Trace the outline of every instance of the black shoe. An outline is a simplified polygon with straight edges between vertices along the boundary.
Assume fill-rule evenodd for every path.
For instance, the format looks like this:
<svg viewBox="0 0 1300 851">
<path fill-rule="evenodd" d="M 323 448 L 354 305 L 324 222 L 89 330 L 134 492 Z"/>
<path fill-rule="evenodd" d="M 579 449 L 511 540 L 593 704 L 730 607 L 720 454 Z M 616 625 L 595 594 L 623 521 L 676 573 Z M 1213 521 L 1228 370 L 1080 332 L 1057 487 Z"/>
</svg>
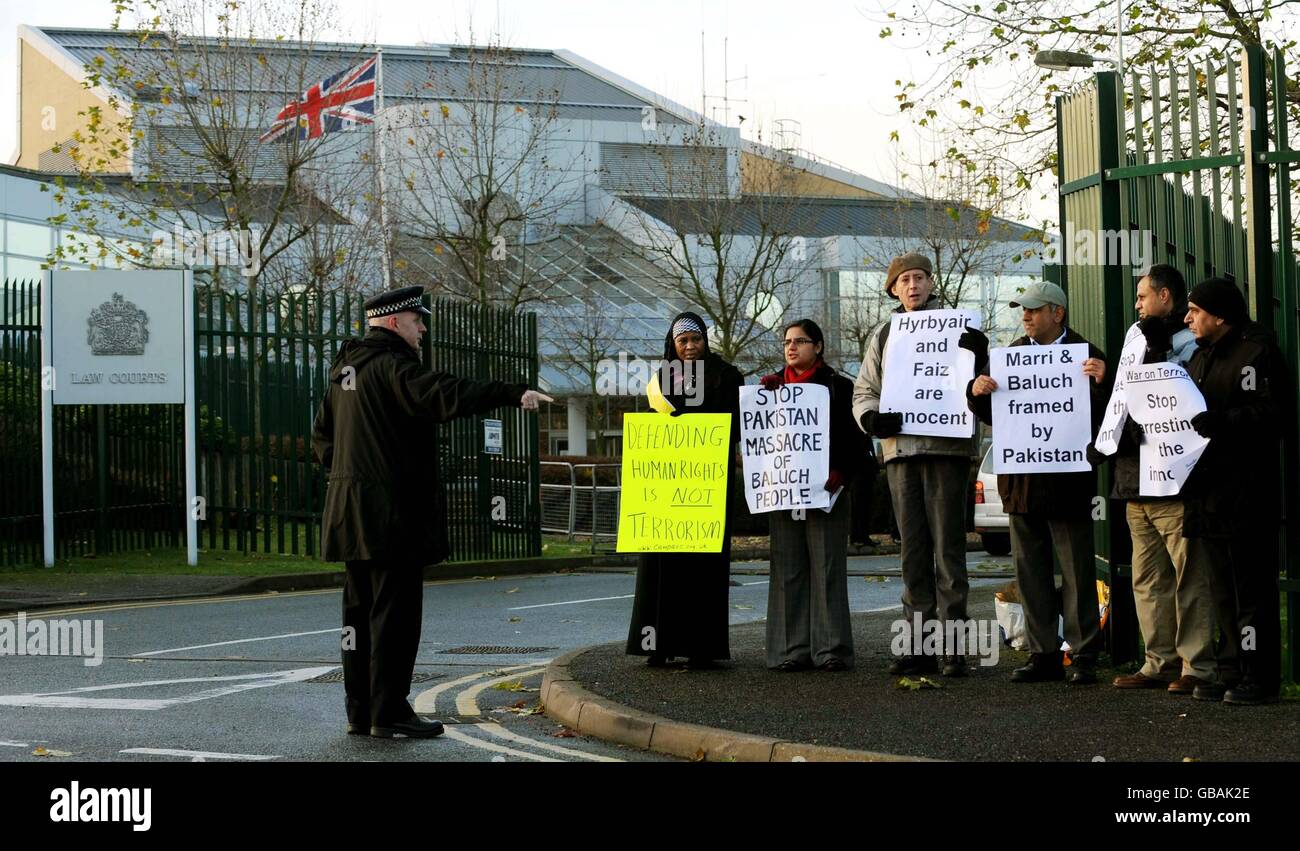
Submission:
<svg viewBox="0 0 1300 851">
<path fill-rule="evenodd" d="M 772 670 L 783 672 L 794 672 L 806 670 L 810 668 L 811 664 L 807 662 L 794 660 L 785 660 L 773 667 Z"/>
<path fill-rule="evenodd" d="M 945 659 L 941 674 L 945 677 L 964 677 L 968 675 L 967 668 L 964 657 L 958 656 L 952 656 Z"/>
<path fill-rule="evenodd" d="M 370 725 L 366 723 L 347 722 L 347 735 L 367 735 L 370 730 Z"/>
<path fill-rule="evenodd" d="M 1051 656 L 1044 654 L 1032 654 L 1027 664 L 1019 668 L 1014 669 L 1010 678 L 1012 682 L 1020 683 L 1031 682 L 1057 681 L 1062 679 L 1065 673 L 1059 656 Z"/>
<path fill-rule="evenodd" d="M 889 671 L 890 675 L 905 675 L 933 673 L 938 672 L 938 663 L 936 658 L 932 656 L 919 656 L 907 655 L 899 658 L 890 666 Z"/>
<path fill-rule="evenodd" d="M 657 655 L 650 655 L 645 662 L 648 667 L 654 667 L 658 668 L 667 667 L 669 663 L 668 657 Z"/>
<path fill-rule="evenodd" d="M 1258 705 L 1277 702 L 1279 698 L 1278 690 L 1267 690 L 1255 683 L 1245 679 L 1242 682 L 1226 690 L 1223 697 L 1224 702 L 1237 705 Z"/>
<path fill-rule="evenodd" d="M 831 658 L 819 666 L 820 670 L 832 672 L 846 671 L 847 667 L 844 661 L 838 658 Z"/>
<path fill-rule="evenodd" d="M 1075 662 L 1065 672 L 1065 679 L 1068 685 L 1087 685 L 1096 684 L 1098 680 L 1092 666 Z"/>
<path fill-rule="evenodd" d="M 1197 700 L 1218 702 L 1223 700 L 1228 687 L 1224 683 L 1218 682 L 1213 682 L 1195 686 L 1192 694 L 1193 698 Z"/>
<path fill-rule="evenodd" d="M 371 726 L 370 735 L 376 738 L 392 738 L 396 735 L 401 735 L 412 738 L 431 738 L 441 735 L 444 731 L 444 726 L 439 720 L 427 721 L 413 715 L 411 718 L 384 726 Z"/>
</svg>

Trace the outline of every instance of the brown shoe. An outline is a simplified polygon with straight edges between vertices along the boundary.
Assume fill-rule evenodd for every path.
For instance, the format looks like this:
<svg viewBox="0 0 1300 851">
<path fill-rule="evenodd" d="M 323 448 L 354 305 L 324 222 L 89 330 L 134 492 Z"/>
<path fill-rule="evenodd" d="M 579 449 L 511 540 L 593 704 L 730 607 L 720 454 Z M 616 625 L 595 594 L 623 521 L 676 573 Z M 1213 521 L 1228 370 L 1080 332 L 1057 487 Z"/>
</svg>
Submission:
<svg viewBox="0 0 1300 851">
<path fill-rule="evenodd" d="M 1208 686 L 1210 682 L 1204 679 L 1190 675 L 1184 675 L 1169 683 L 1167 689 L 1169 693 L 1179 695 L 1192 695 L 1197 686 Z"/>
<path fill-rule="evenodd" d="M 1117 688 L 1128 689 L 1161 688 L 1166 688 L 1168 684 L 1166 681 L 1146 676 L 1140 672 L 1131 675 L 1121 676 L 1115 678 L 1112 685 Z"/>
</svg>

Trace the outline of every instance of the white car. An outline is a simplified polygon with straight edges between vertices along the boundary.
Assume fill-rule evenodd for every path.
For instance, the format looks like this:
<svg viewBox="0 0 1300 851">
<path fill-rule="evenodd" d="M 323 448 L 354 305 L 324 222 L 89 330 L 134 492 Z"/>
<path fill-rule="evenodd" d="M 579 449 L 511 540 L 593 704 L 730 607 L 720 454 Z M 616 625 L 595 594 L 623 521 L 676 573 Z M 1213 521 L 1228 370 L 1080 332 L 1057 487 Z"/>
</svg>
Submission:
<svg viewBox="0 0 1300 851">
<path fill-rule="evenodd" d="M 997 486 L 997 477 L 992 471 L 992 448 L 986 451 L 979 469 L 975 483 L 974 526 L 986 551 L 991 555 L 1002 556 L 1009 554 L 1011 550 L 1008 515 L 1004 512 Z"/>
</svg>

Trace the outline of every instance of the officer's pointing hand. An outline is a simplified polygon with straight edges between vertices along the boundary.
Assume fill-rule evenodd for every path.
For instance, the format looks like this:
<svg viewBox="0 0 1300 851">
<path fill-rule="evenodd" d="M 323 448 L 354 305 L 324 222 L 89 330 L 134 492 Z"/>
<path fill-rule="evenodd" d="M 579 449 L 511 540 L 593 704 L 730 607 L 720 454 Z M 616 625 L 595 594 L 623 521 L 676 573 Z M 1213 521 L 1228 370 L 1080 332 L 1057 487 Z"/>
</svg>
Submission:
<svg viewBox="0 0 1300 851">
<path fill-rule="evenodd" d="M 535 390 L 526 390 L 522 396 L 520 402 L 520 407 L 525 410 L 538 410 L 540 402 L 553 402 L 554 398 Z"/>
</svg>

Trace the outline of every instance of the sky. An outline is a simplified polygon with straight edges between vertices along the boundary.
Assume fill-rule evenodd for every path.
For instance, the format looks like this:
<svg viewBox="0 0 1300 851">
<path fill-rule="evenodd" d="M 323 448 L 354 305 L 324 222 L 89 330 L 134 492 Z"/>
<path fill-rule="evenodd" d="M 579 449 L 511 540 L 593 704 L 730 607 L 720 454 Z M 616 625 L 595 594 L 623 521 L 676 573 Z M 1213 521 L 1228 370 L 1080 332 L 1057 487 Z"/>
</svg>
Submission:
<svg viewBox="0 0 1300 851">
<path fill-rule="evenodd" d="M 761 128 L 768 141 L 773 120 L 791 119 L 800 123 L 803 149 L 880 181 L 898 182 L 888 134 L 895 129 L 908 139 L 910 123 L 895 109 L 895 80 L 927 74 L 934 67 L 923 44 L 882 40 L 868 12 L 889 6 L 893 0 L 803 0 L 799 3 L 762 0 L 490 0 L 338 0 L 341 30 L 349 41 L 465 43 L 471 23 L 476 34 L 498 30 L 510 47 L 569 50 L 697 111 L 704 102 L 709 116 L 735 125 L 743 115 L 742 132 L 753 139 Z M 40 5 L 21 0 L 0 0 L 0 114 L 15 115 L 17 25 L 107 27 L 112 19 L 112 0 L 61 0 Z M 14 152 L 14 124 L 0 121 L 0 157 Z"/>
</svg>

